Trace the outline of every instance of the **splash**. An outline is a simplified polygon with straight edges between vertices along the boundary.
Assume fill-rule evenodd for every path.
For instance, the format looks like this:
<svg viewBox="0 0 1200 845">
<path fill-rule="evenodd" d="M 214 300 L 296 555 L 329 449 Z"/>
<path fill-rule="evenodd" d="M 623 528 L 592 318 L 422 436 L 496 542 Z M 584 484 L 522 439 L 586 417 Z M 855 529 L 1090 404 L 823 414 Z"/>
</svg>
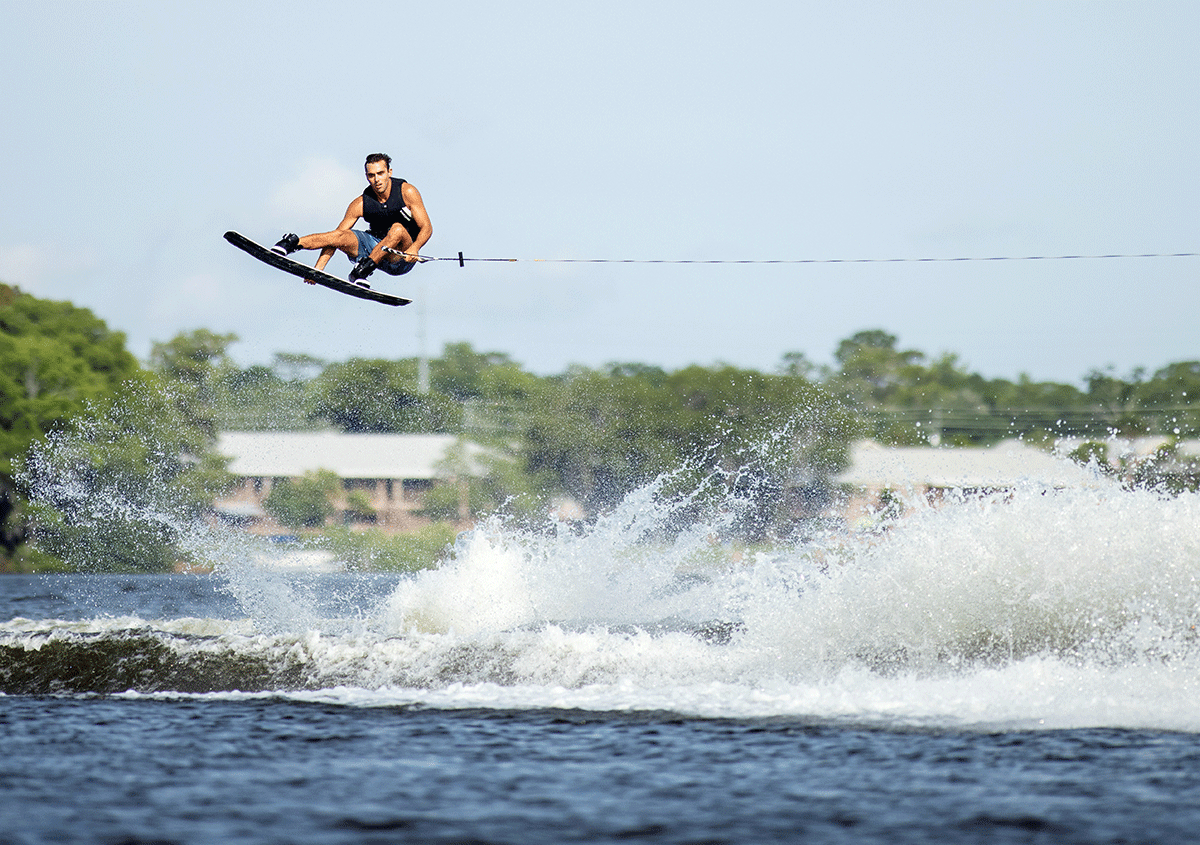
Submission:
<svg viewBox="0 0 1200 845">
<path fill-rule="evenodd" d="M 937 508 L 927 507 L 876 537 L 851 539 L 843 560 L 807 582 L 806 592 L 767 587 L 746 609 L 747 628 L 758 647 L 793 668 L 860 664 L 878 670 L 905 666 L 927 672 L 977 666 L 998 666 L 1037 656 L 1081 662 L 1117 664 L 1133 660 L 1191 659 L 1196 647 L 1195 625 L 1200 621 L 1200 499 L 1193 494 L 1167 499 L 1146 491 L 1021 489 L 986 499 L 961 499 Z"/>
<path fill-rule="evenodd" d="M 280 559 L 305 547 L 301 543 L 288 550 L 210 519 L 214 469 L 189 455 L 201 452 L 194 432 L 180 422 L 172 396 L 147 384 L 129 384 L 119 400 L 105 407 L 91 406 L 91 415 L 76 420 L 71 428 L 52 434 L 34 447 L 19 469 L 18 480 L 29 492 L 34 514 L 35 541 L 79 572 L 156 572 L 183 563 L 213 570 L 259 628 L 266 631 L 301 630 L 332 623 L 319 609 L 326 602 L 313 584 L 279 575 Z"/>
<path fill-rule="evenodd" d="M 709 476 L 695 489 L 683 494 L 670 493 L 677 476 L 668 473 L 628 495 L 616 508 L 586 526 L 554 521 L 540 530 L 521 530 L 494 516 L 472 532 L 462 535 L 444 565 L 401 585 L 391 599 L 385 621 L 389 628 L 472 634 L 550 623 L 572 625 L 661 625 L 663 620 L 682 619 L 698 622 L 721 612 L 720 604 L 701 598 L 711 592 L 699 587 L 721 571 L 724 547 L 719 541 L 750 505 L 743 497 L 730 495 L 716 506 L 707 506 L 708 518 L 695 520 L 696 505 L 710 494 L 720 475 Z"/>
<path fill-rule="evenodd" d="M 797 716 L 908 725 L 1140 726 L 1200 731 L 1200 495 L 1169 497 L 1116 487 L 1057 491 L 1023 486 L 998 496 L 951 498 L 869 532 L 830 527 L 796 539 L 746 547 L 731 540 L 739 520 L 759 503 L 715 476 L 679 493 L 681 474 L 667 475 L 631 494 L 589 526 L 551 522 L 532 530 L 493 517 L 461 536 L 439 567 L 401 578 L 382 597 L 331 613 L 329 579 L 295 579 L 261 562 L 271 549 L 245 534 L 191 516 L 152 473 L 136 485 L 112 482 L 90 470 L 78 441 L 54 441 L 57 472 L 37 475 L 43 500 L 71 504 L 75 525 L 150 526 L 144 537 L 164 533 L 189 555 L 209 562 L 246 615 L 240 619 L 13 620 L 0 626 L 0 690 L 287 695 L 362 705 L 409 703 L 445 707 L 576 707 L 592 709 L 657 709 L 720 717 Z"/>
<path fill-rule="evenodd" d="M 444 566 L 399 585 L 379 621 L 386 630 L 423 641 L 430 664 L 458 668 L 431 684 L 426 696 L 472 702 L 552 700 L 584 707 L 660 707 L 714 715 L 818 714 L 825 717 L 914 722 L 1069 726 L 1085 724 L 1200 728 L 1195 696 L 1200 689 L 1200 497 L 1108 488 L 1054 491 L 1026 486 L 994 497 L 959 498 L 921 509 L 878 533 L 827 532 L 794 544 L 739 552 L 713 543 L 723 524 L 701 523 L 663 544 L 655 527 L 670 523 L 677 509 L 643 489 L 588 532 L 528 533 L 492 524 L 462 539 Z"/>
<path fill-rule="evenodd" d="M 921 509 L 879 533 L 826 533 L 793 545 L 740 553 L 711 545 L 725 526 L 714 522 L 695 525 L 667 545 L 646 540 L 672 519 L 678 505 L 656 501 L 651 487 L 627 498 L 619 508 L 587 532 L 521 533 L 490 524 L 462 538 L 450 559 L 436 571 L 423 573 L 396 589 L 384 620 L 390 628 L 473 635 L 539 625 L 633 627 L 646 630 L 710 623 L 725 626 L 733 643 L 781 675 L 804 676 L 857 665 L 878 672 L 915 669 L 926 673 L 1005 664 L 1035 656 L 1115 664 L 1132 659 L 1184 659 L 1193 656 L 1200 613 L 1200 499 L 1194 493 L 1175 497 L 1116 489 L 1052 491 L 1030 487 L 993 497 L 960 499 Z"/>
</svg>

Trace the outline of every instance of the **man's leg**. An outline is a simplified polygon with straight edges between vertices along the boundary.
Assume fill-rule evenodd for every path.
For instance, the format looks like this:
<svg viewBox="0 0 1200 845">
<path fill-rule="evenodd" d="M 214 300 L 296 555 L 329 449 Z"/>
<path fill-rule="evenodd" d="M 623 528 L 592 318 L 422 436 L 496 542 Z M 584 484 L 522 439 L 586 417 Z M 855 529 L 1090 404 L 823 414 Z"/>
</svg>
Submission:
<svg viewBox="0 0 1200 845">
<path fill-rule="evenodd" d="M 404 258 L 395 254 L 392 250 L 403 251 L 413 244 L 412 237 L 402 225 L 397 223 L 392 225 L 384 238 L 376 243 L 369 253 L 360 257 L 356 262 L 348 277 L 351 282 L 358 282 L 370 276 L 381 264 L 386 265 L 385 271 L 392 275 L 401 275 L 396 265 L 408 264 Z"/>
<path fill-rule="evenodd" d="M 328 232 L 312 234 L 301 237 L 291 234 L 285 235 L 271 250 L 285 256 L 302 249 L 308 250 L 323 249 L 330 247 L 336 248 L 346 253 L 352 261 L 358 257 L 358 240 L 352 230 L 336 230 Z"/>
<path fill-rule="evenodd" d="M 402 252 L 411 247 L 413 240 L 411 235 L 403 225 L 396 223 L 391 226 L 387 235 L 373 249 L 370 257 L 377 265 L 385 261 L 393 263 L 406 260 L 386 250 L 396 250 Z"/>
<path fill-rule="evenodd" d="M 358 256 L 358 240 L 352 230 L 336 230 L 330 232 L 313 234 L 304 236 L 299 239 L 299 248 L 311 250 L 334 247 L 344 252 L 349 258 L 354 259 Z"/>
<path fill-rule="evenodd" d="M 384 243 L 368 232 L 357 230 L 353 233 L 358 242 L 358 257 L 348 275 L 349 281 L 365 285 L 365 281 L 378 267 L 376 255 L 382 251 L 380 245 Z"/>
</svg>

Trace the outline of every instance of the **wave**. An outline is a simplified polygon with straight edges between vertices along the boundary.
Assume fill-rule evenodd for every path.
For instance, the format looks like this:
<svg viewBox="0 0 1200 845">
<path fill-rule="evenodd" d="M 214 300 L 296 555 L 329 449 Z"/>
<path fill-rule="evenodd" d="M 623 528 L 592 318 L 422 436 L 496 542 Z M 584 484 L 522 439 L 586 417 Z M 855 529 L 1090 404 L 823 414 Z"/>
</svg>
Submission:
<svg viewBox="0 0 1200 845">
<path fill-rule="evenodd" d="M 175 619 L 12 620 L 0 627 L 0 689 L 9 694 L 84 693 L 319 694 L 356 702 L 436 704 L 442 706 L 576 706 L 607 709 L 670 709 L 706 715 L 783 715 L 953 723 L 1149 725 L 1200 730 L 1198 622 L 1200 615 L 1200 500 L 1192 494 L 1168 499 L 1147 492 L 1022 490 L 1002 498 L 959 501 L 921 510 L 880 533 L 830 536 L 741 557 L 712 542 L 712 524 L 665 544 L 649 539 L 651 497 L 630 503 L 590 531 L 537 534 L 490 524 L 463 537 L 442 567 L 403 580 L 390 594 L 352 618 L 321 618 L 311 599 L 291 581 L 242 561 L 228 564 L 231 589 L 245 590 L 252 615 L 239 620 Z"/>
<path fill-rule="evenodd" d="M 245 618 L 13 620 L 0 626 L 0 691 L 9 694 L 262 694 L 312 697 L 361 704 L 671 710 L 705 716 L 799 716 L 924 724 L 1106 725 L 1200 730 L 1200 495 L 1169 497 L 1115 487 L 1056 491 L 1027 486 L 997 496 L 952 498 L 871 531 L 834 530 L 764 548 L 738 548 L 726 540 L 745 502 L 729 496 L 695 516 L 700 496 L 669 496 L 672 479 L 662 479 L 628 496 L 616 509 L 586 528 L 556 523 L 535 532 L 492 519 L 462 536 L 439 567 L 404 578 L 386 595 L 335 615 L 322 600 L 319 580 L 303 586 L 261 562 L 264 550 L 244 534 L 173 522 L 172 527 L 199 556 L 217 563 L 217 574 Z"/>
</svg>

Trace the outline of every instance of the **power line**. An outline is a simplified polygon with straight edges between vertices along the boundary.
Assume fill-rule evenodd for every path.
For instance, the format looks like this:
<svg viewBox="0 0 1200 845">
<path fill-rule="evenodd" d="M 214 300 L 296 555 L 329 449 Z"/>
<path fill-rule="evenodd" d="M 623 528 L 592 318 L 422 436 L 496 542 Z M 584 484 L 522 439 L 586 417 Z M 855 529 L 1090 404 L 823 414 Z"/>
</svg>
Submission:
<svg viewBox="0 0 1200 845">
<path fill-rule="evenodd" d="M 1027 406 L 1013 407 L 999 407 L 991 409 L 958 409 L 950 407 L 908 408 L 891 408 L 881 407 L 864 409 L 865 413 L 918 417 L 930 414 L 942 414 L 953 415 L 957 418 L 980 418 L 1034 416 L 1041 417 L 1057 415 L 1062 416 L 1086 416 L 1096 418 L 1127 415 L 1162 415 L 1195 412 L 1200 411 L 1200 404 L 1192 405 L 1116 408 L 1050 406 L 1036 407 Z"/>
</svg>

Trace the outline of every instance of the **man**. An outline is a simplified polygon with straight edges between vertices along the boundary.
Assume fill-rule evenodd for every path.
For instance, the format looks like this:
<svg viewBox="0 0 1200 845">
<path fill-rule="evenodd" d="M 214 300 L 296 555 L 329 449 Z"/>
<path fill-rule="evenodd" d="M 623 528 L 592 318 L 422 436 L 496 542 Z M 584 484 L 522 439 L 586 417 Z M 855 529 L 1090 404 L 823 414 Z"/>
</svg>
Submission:
<svg viewBox="0 0 1200 845">
<path fill-rule="evenodd" d="M 412 184 L 392 176 L 390 156 L 377 152 L 366 157 L 365 170 L 368 187 L 350 203 L 343 219 L 335 230 L 301 237 L 288 233 L 271 250 L 285 256 L 302 249 L 321 249 L 314 269 L 323 270 L 336 250 L 341 250 L 355 263 L 349 275 L 351 282 L 367 287 L 365 280 L 376 268 L 396 277 L 409 272 L 418 262 L 420 249 L 430 239 L 433 229 L 419 192 Z M 366 231 L 352 228 L 361 217 L 369 225 Z"/>
</svg>

